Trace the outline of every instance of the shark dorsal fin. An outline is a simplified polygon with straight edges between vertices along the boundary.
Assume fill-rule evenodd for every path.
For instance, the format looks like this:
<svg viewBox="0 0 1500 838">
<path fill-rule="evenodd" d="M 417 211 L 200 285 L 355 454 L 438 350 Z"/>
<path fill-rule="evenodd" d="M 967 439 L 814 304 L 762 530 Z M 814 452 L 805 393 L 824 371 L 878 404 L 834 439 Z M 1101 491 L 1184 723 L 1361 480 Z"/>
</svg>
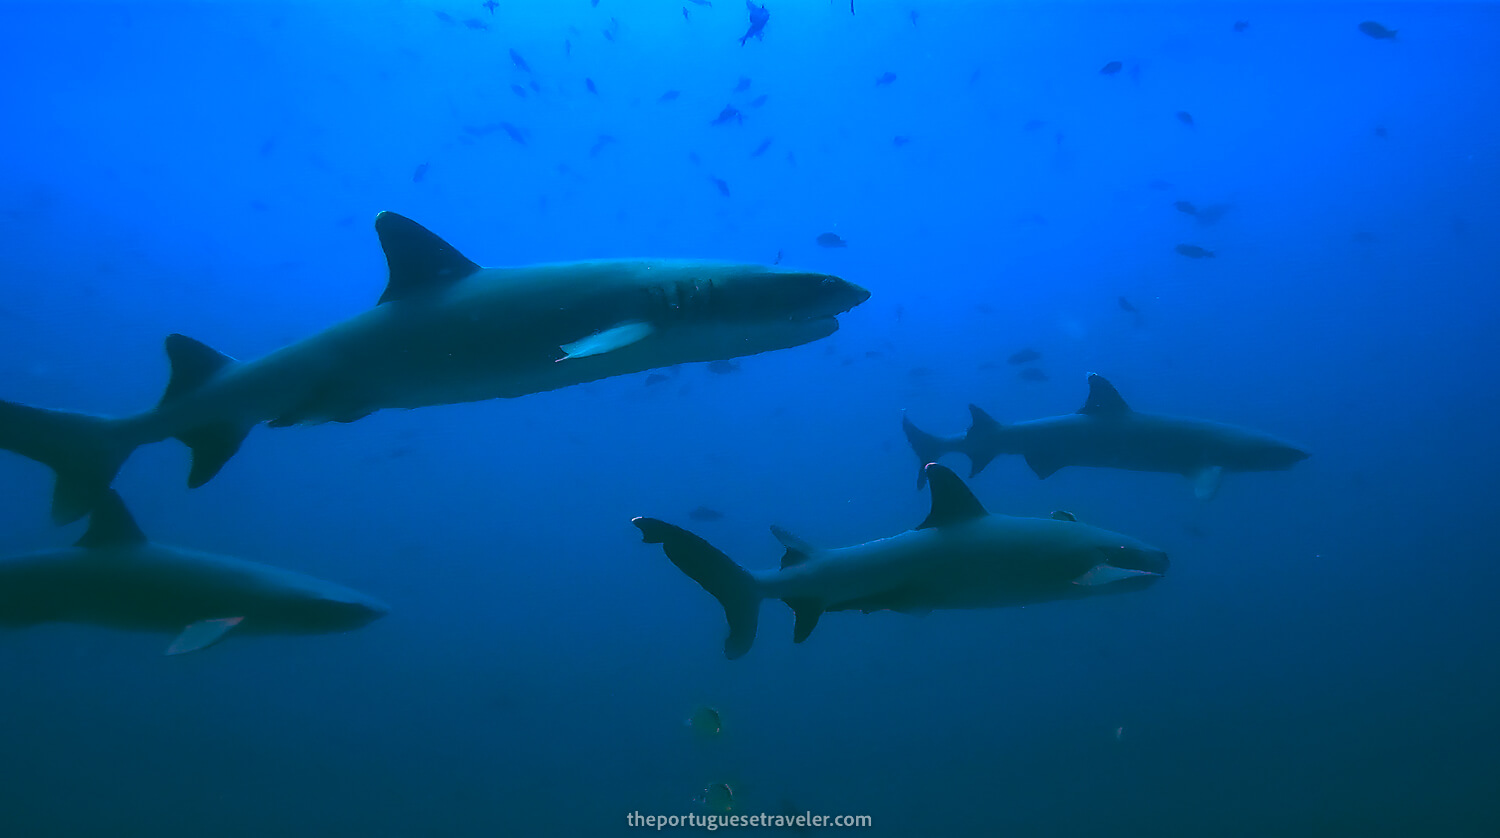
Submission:
<svg viewBox="0 0 1500 838">
<path fill-rule="evenodd" d="M 786 551 L 781 561 L 780 568 L 784 569 L 804 563 L 816 552 L 816 548 L 803 539 L 776 525 L 772 525 L 770 529 L 774 537 L 782 544 Z"/>
<path fill-rule="evenodd" d="M 1090 373 L 1088 377 L 1089 392 L 1085 405 L 1076 412 L 1080 414 L 1103 417 L 1117 416 L 1132 412 L 1113 385 L 1101 375 Z"/>
<path fill-rule="evenodd" d="M 1055 510 L 1049 516 L 1054 520 L 1069 522 L 1077 522 L 1077 518 L 1073 513 L 1063 510 Z"/>
<path fill-rule="evenodd" d="M 388 262 L 389 276 L 388 284 L 377 304 L 409 298 L 447 286 L 480 270 L 480 266 L 468 259 L 446 242 L 417 223 L 396 213 L 386 211 L 377 215 L 375 228 Z"/>
<path fill-rule="evenodd" d="M 969 408 L 971 416 L 970 434 L 985 434 L 1000 431 L 1002 424 L 976 405 L 970 403 Z"/>
<path fill-rule="evenodd" d="M 103 494 L 92 512 L 88 528 L 83 536 L 76 542 L 74 546 L 92 549 L 133 546 L 146 543 L 146 539 L 118 494 L 112 489 Z"/>
<path fill-rule="evenodd" d="M 236 360 L 192 338 L 179 334 L 170 334 L 165 341 L 165 350 L 168 356 L 171 371 L 168 385 L 159 403 L 164 405 L 198 389 L 205 382 L 224 367 Z"/>
<path fill-rule="evenodd" d="M 916 529 L 923 529 L 946 526 L 985 516 L 989 514 L 960 478 L 948 468 L 933 463 L 925 466 L 924 470 L 930 485 L 932 497 L 932 506 L 929 516 Z"/>
</svg>

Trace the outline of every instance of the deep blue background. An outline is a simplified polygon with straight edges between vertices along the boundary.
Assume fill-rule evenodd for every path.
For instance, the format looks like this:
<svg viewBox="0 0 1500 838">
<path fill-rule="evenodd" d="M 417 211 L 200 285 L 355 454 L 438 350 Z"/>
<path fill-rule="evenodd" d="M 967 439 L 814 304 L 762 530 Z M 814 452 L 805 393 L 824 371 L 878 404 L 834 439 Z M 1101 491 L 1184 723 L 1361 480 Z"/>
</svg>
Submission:
<svg viewBox="0 0 1500 838">
<path fill-rule="evenodd" d="M 7 836 L 615 835 L 629 812 L 686 813 L 706 783 L 730 782 L 740 811 L 867 813 L 885 835 L 1492 835 L 1500 831 L 1495 589 L 1497 191 L 1500 187 L 1500 13 L 1486 5 L 1019 4 L 776 2 L 763 41 L 738 45 L 748 15 L 732 0 L 679 13 L 680 2 L 502 2 L 493 16 L 477 3 L 11 3 L 1 7 L 0 396 L 114 415 L 150 407 L 167 380 L 161 337 L 176 330 L 250 359 L 373 305 L 386 270 L 370 224 L 382 208 L 411 215 L 487 266 L 636 254 L 764 261 L 839 273 L 875 292 L 832 339 L 647 388 L 639 375 L 522 399 L 379 414 L 352 425 L 257 432 L 214 482 L 186 491 L 187 451 L 172 441 L 139 450 L 116 483 L 155 540 L 270 562 L 343 582 L 389 600 L 391 616 L 350 636 L 233 640 L 204 654 L 163 659 L 164 638 L 51 625 L 0 638 L 0 828 Z M 1314 454 L 1290 472 L 1231 477 L 1208 505 L 1177 477 L 1070 468 L 1039 482 L 1018 458 L 1002 458 L 971 484 L 990 509 L 1032 516 L 1061 508 L 1168 549 L 1174 573 L 1146 594 L 996 612 L 829 615 L 806 645 L 792 646 L 790 614 L 771 602 L 749 657 L 722 659 L 723 613 L 628 525 L 634 514 L 678 520 L 703 503 L 727 517 L 695 528 L 749 567 L 771 566 L 780 552 L 765 527 L 778 522 L 818 544 L 843 545 L 901 531 L 926 514 L 898 417 L 956 433 L 972 400 L 1005 422 L 1076 410 L 1088 370 L 1107 374 L 1135 408 L 1230 421 L 1294 439 Z M 77 536 L 49 525 L 46 469 L 0 456 L 0 555 L 59 546 Z M 704 702 L 722 711 L 725 735 L 705 743 L 681 725 Z M 1035 347 L 1050 381 L 1023 382 L 1004 357 Z M 509 48 L 526 57 L 542 90 L 519 98 Z M 1200 225 L 1171 204 L 1230 205 L 1219 224 Z M 501 122 L 524 129 L 528 142 L 467 130 Z M 1373 17 L 1401 34 L 1376 42 L 1355 27 Z M 744 125 L 707 124 L 730 101 L 745 111 Z M 1172 251 L 1185 241 L 1218 252 L 1195 262 Z M 826 230 L 851 242 L 843 251 L 815 245 Z"/>
</svg>

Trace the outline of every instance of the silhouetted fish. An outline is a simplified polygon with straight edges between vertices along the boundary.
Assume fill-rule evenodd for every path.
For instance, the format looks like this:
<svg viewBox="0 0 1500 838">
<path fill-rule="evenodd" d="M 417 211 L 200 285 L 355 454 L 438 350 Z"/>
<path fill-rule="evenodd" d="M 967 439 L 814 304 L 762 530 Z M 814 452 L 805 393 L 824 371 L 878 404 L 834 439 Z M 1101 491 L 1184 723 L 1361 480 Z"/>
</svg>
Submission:
<svg viewBox="0 0 1500 838">
<path fill-rule="evenodd" d="M 1050 380 L 1048 375 L 1039 367 L 1025 367 L 1018 373 L 1018 377 L 1022 380 L 1030 382 L 1044 382 Z"/>
<path fill-rule="evenodd" d="M 675 90 L 668 90 L 661 95 L 658 99 L 659 102 L 675 101 L 679 96 L 679 91 Z"/>
<path fill-rule="evenodd" d="M 768 94 L 761 94 L 750 101 L 748 106 L 752 108 L 758 108 L 765 104 L 768 98 Z"/>
<path fill-rule="evenodd" d="M 719 178 L 711 176 L 708 178 L 715 186 L 723 197 L 730 197 L 730 191 L 726 182 Z"/>
<path fill-rule="evenodd" d="M 1233 31 L 1237 33 L 1241 33 L 1249 29 L 1250 23 L 1244 20 L 1234 21 L 1233 27 Z"/>
<path fill-rule="evenodd" d="M 748 39 L 754 37 L 763 41 L 763 31 L 769 19 L 769 14 L 764 5 L 758 7 L 749 0 L 746 0 L 746 6 L 749 11 L 750 23 L 749 28 L 740 40 L 742 48 Z"/>
<path fill-rule="evenodd" d="M 1175 210 L 1188 215 L 1198 215 L 1198 210 L 1195 205 L 1188 201 L 1180 200 L 1173 203 Z"/>
<path fill-rule="evenodd" d="M 736 85 L 733 90 L 733 92 L 742 92 L 749 89 L 753 81 L 748 77 L 740 77 Z"/>
<path fill-rule="evenodd" d="M 1183 111 L 1176 112 L 1176 117 L 1180 122 L 1192 128 L 1195 124 L 1193 116 L 1189 112 Z"/>
<path fill-rule="evenodd" d="M 1194 259 L 1211 258 L 1215 256 L 1214 252 L 1205 249 L 1197 245 L 1189 244 L 1178 244 L 1175 248 L 1176 252 L 1183 256 Z"/>
<path fill-rule="evenodd" d="M 523 98 L 527 97 L 527 92 L 525 88 L 518 84 L 511 84 L 510 87 L 514 94 Z"/>
<path fill-rule="evenodd" d="M 594 82 L 591 78 L 587 77 L 584 79 L 586 88 L 589 92 L 597 95 L 598 91 Z"/>
<path fill-rule="evenodd" d="M 520 54 L 512 47 L 509 51 L 509 55 L 514 65 L 526 73 L 531 73 L 531 69 L 528 64 Z"/>
<path fill-rule="evenodd" d="M 782 260 L 783 256 L 783 250 L 778 250 L 772 265 L 779 265 Z"/>
<path fill-rule="evenodd" d="M 898 135 L 893 138 L 892 142 L 895 147 L 902 147 L 910 142 L 910 137 Z"/>
<path fill-rule="evenodd" d="M 1007 362 L 1013 365 L 1018 365 L 1033 362 L 1040 359 L 1042 357 L 1041 353 L 1029 347 L 1019 350 L 1008 357 Z"/>
<path fill-rule="evenodd" d="M 493 16 L 498 5 L 497 0 L 487 0 L 481 5 L 490 11 L 488 12 Z"/>
<path fill-rule="evenodd" d="M 429 167 L 429 163 L 422 163 L 417 166 L 412 177 L 412 183 L 418 183 L 422 182 L 426 175 Z"/>
<path fill-rule="evenodd" d="M 773 138 L 767 137 L 751 152 L 750 157 L 759 157 L 772 146 Z"/>
<path fill-rule="evenodd" d="M 519 144 L 526 146 L 527 142 L 524 131 L 516 126 L 506 122 L 501 122 L 498 126 L 512 139 Z"/>
<path fill-rule="evenodd" d="M 489 28 L 487 24 L 476 18 L 471 18 L 463 21 L 464 25 L 472 30 L 488 30 Z"/>
<path fill-rule="evenodd" d="M 1396 30 L 1392 30 L 1377 22 L 1373 21 L 1363 21 L 1358 26 L 1358 30 L 1370 37 L 1376 39 L 1394 39 L 1397 34 Z"/>
<path fill-rule="evenodd" d="M 450 15 L 442 11 L 435 11 L 434 14 L 442 22 L 450 24 L 455 23 L 455 19 Z"/>
<path fill-rule="evenodd" d="M 1128 313 L 1138 314 L 1139 312 L 1138 308 L 1134 305 L 1124 296 L 1118 296 L 1118 304 L 1120 309 Z"/>
<path fill-rule="evenodd" d="M 1116 75 L 1123 67 L 1123 62 L 1116 60 L 1112 60 L 1107 63 L 1101 68 L 1100 73 L 1106 75 Z"/>
<path fill-rule="evenodd" d="M 887 86 L 891 84 L 897 79 L 897 75 L 893 72 L 887 71 L 875 80 L 875 86 Z"/>
<path fill-rule="evenodd" d="M 1384 139 L 1388 136 L 1386 127 L 1383 125 L 1376 125 L 1373 130 L 1374 135 L 1378 138 Z"/>
<path fill-rule="evenodd" d="M 650 373 L 645 380 L 645 386 L 651 386 L 669 381 L 671 377 L 658 373 Z"/>
<path fill-rule="evenodd" d="M 847 247 L 847 241 L 842 239 L 838 234 L 830 232 L 826 232 L 819 235 L 816 240 L 819 245 L 829 248 L 838 248 Z"/>
<path fill-rule="evenodd" d="M 710 125 L 717 126 L 733 121 L 743 124 L 743 116 L 741 112 L 732 105 L 727 105 L 716 118 L 711 121 Z"/>
</svg>

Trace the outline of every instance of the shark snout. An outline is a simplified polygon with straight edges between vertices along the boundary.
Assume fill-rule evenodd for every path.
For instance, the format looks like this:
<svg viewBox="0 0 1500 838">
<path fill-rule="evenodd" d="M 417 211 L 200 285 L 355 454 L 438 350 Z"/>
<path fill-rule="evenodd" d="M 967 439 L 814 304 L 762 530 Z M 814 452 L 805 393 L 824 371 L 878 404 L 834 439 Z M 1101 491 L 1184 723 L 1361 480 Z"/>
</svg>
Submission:
<svg viewBox="0 0 1500 838">
<path fill-rule="evenodd" d="M 1111 566 L 1121 569 L 1139 571 L 1160 576 L 1165 576 L 1171 564 L 1165 552 L 1155 548 L 1143 546 L 1139 547 L 1122 546 L 1117 556 L 1112 556 L 1109 562 Z"/>
</svg>

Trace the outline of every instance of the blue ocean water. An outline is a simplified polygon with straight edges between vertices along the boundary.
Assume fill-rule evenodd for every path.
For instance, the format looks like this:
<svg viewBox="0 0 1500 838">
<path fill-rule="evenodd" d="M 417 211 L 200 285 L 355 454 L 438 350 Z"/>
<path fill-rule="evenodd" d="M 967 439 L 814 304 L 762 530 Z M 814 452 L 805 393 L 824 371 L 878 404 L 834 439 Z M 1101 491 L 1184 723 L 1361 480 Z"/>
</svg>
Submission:
<svg viewBox="0 0 1500 838">
<path fill-rule="evenodd" d="M 391 615 L 348 635 L 237 638 L 190 656 L 162 657 L 168 638 L 65 624 L 6 631 L 0 650 L 0 835 L 431 836 L 628 834 L 627 815 L 704 813 L 703 789 L 728 783 L 735 813 L 867 814 L 881 835 L 1491 835 L 1500 833 L 1495 543 L 1497 191 L 1500 186 L 1500 13 L 1493 4 L 995 3 L 769 1 L 763 35 L 739 44 L 751 21 L 742 3 L 480 2 L 11 3 L 2 6 L 0 398 L 118 416 L 153 406 L 168 378 L 160 341 L 174 331 L 252 359 L 369 308 L 383 290 L 387 267 L 370 225 L 381 209 L 410 215 L 485 266 L 650 255 L 784 264 L 844 276 L 873 292 L 830 339 L 743 360 L 728 374 L 689 364 L 649 387 L 645 373 L 509 400 L 378 413 L 351 424 L 255 431 L 216 480 L 187 490 L 188 451 L 172 441 L 138 450 L 114 484 L 153 540 L 289 567 L 382 597 Z M 1086 373 L 1106 374 L 1134 408 L 1231 422 L 1294 440 L 1313 454 L 1290 471 L 1229 476 L 1209 503 L 1178 476 L 1071 467 L 1039 481 L 1018 457 L 1000 457 L 969 484 L 991 511 L 1041 517 L 1056 509 L 1161 546 L 1173 557 L 1172 574 L 1141 594 L 997 610 L 826 615 L 807 643 L 792 645 L 790 612 L 768 602 L 752 653 L 723 659 L 724 612 L 629 524 L 643 514 L 691 527 L 748 568 L 774 567 L 782 551 L 766 528 L 777 523 L 818 545 L 847 545 L 904 531 L 928 514 L 900 416 L 936 432 L 960 433 L 972 401 L 1004 422 L 1072 412 L 1084 401 Z M 0 457 L 0 556 L 63 547 L 82 530 L 50 523 L 48 469 L 10 453 Z M 704 705 L 722 715 L 721 735 L 697 736 L 683 721 Z M 1370 19 L 1398 33 L 1375 39 L 1357 27 Z"/>
</svg>

